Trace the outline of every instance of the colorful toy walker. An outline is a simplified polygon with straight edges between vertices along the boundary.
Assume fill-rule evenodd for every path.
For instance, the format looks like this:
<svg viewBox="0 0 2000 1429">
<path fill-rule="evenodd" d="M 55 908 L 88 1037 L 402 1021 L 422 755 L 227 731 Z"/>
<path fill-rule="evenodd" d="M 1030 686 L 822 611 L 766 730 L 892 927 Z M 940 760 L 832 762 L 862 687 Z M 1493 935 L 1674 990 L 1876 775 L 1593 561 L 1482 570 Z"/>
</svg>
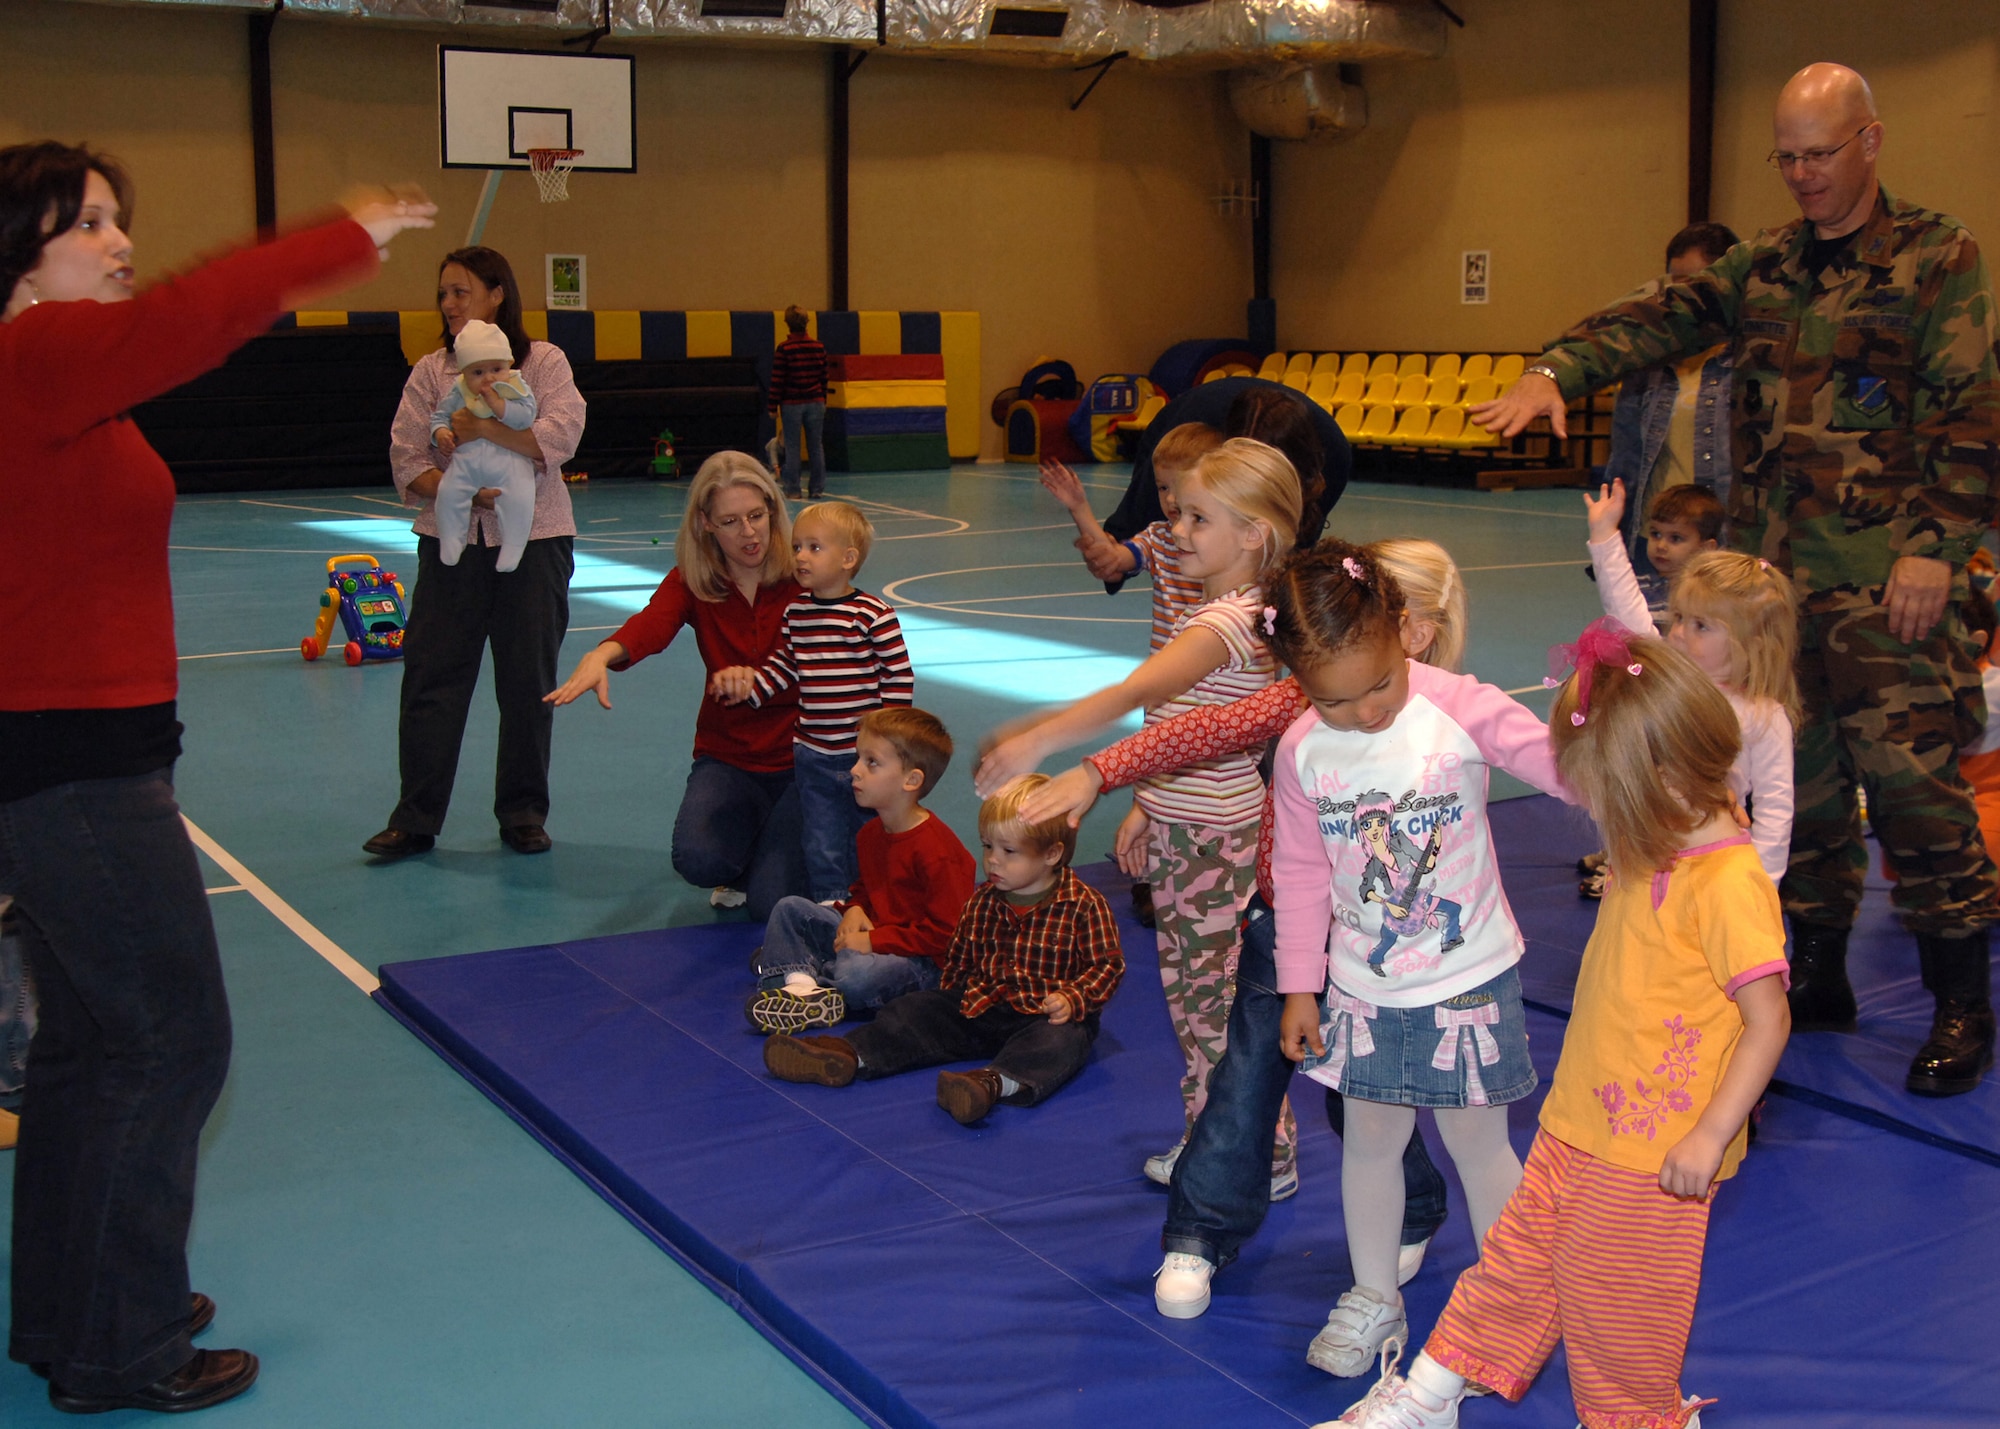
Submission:
<svg viewBox="0 0 2000 1429">
<path fill-rule="evenodd" d="M 651 474 L 658 479 L 676 479 L 681 474 L 679 461 L 676 454 L 674 434 L 669 430 L 663 430 L 656 441 L 654 455 L 650 464 Z"/>
<path fill-rule="evenodd" d="M 348 635 L 343 654 L 348 666 L 358 666 L 365 660 L 401 659 L 406 618 L 404 588 L 393 571 L 382 570 L 374 556 L 363 553 L 334 556 L 326 562 L 327 586 L 319 600 L 320 608 L 314 631 L 300 642 L 302 657 L 313 662 L 326 653 L 336 612 Z M 368 570 L 339 571 L 338 566 L 365 561 Z"/>
</svg>

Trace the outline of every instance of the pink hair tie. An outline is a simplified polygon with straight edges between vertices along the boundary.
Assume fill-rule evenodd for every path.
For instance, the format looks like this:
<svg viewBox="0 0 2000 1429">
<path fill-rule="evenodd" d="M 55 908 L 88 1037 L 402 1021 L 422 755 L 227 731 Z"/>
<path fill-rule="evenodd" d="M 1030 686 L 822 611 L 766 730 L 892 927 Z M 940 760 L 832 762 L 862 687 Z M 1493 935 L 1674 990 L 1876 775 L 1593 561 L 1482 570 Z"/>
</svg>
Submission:
<svg viewBox="0 0 2000 1429">
<path fill-rule="evenodd" d="M 1574 669 L 1577 687 L 1577 709 L 1569 716 L 1573 726 L 1580 727 L 1585 723 L 1595 671 L 1599 665 L 1622 666 L 1632 675 L 1642 675 L 1645 667 L 1633 657 L 1630 647 L 1630 632 L 1609 617 L 1602 617 L 1588 625 L 1573 644 L 1553 646 L 1549 652 L 1550 676 L 1545 678 L 1545 686 L 1560 686 L 1559 672 Z"/>
<path fill-rule="evenodd" d="M 1758 558 L 1758 564 L 1760 571 L 1768 571 L 1772 569 L 1772 564 L 1768 559 Z"/>
<path fill-rule="evenodd" d="M 1266 605 L 1262 611 L 1264 631 L 1267 636 L 1275 636 L 1275 625 L 1278 612 L 1274 606 Z"/>
<path fill-rule="evenodd" d="M 1351 579 L 1358 583 L 1366 584 L 1367 580 L 1366 569 L 1352 556 L 1343 558 L 1342 564 L 1345 571 Z"/>
</svg>

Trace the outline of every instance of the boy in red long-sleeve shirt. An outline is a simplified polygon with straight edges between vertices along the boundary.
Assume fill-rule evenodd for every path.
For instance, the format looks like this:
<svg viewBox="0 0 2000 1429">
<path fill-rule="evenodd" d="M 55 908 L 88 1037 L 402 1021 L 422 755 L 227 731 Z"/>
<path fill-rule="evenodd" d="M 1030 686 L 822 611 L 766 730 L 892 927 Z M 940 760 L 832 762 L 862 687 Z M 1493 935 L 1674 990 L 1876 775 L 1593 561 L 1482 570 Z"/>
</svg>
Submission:
<svg viewBox="0 0 2000 1429">
<path fill-rule="evenodd" d="M 906 992 L 938 987 L 947 946 L 975 882 L 975 861 L 948 826 L 919 805 L 947 768 L 954 745 L 936 717 L 915 708 L 890 706 L 871 711 L 860 719 L 851 778 L 855 803 L 877 814 L 856 835 L 858 875 L 845 902 L 830 907 L 796 895 L 779 901 L 768 920 L 765 941 L 753 960 L 760 982 L 745 1007 L 752 1026 L 768 1034 L 837 1024 L 851 1007 L 875 1009 Z"/>
</svg>

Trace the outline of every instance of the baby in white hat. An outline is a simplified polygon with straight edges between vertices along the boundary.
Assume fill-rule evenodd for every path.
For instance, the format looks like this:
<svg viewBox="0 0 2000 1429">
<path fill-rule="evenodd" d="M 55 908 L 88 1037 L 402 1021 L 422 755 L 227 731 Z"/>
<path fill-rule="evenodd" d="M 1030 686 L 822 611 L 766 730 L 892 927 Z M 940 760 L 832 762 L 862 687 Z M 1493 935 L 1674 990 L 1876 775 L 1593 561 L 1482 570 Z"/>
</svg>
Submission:
<svg viewBox="0 0 2000 1429">
<path fill-rule="evenodd" d="M 475 319 L 465 323 L 452 344 L 460 375 L 448 389 L 432 415 L 433 441 L 448 460 L 434 500 L 442 563 L 456 566 L 470 535 L 472 501 L 481 488 L 498 489 L 495 504 L 502 542 L 495 570 L 509 573 L 518 566 L 532 527 L 535 504 L 534 461 L 484 438 L 458 443 L 450 417 L 462 407 L 518 431 L 531 427 L 537 412 L 536 399 L 519 371 L 512 367 L 513 356 L 508 339 L 496 325 Z"/>
</svg>

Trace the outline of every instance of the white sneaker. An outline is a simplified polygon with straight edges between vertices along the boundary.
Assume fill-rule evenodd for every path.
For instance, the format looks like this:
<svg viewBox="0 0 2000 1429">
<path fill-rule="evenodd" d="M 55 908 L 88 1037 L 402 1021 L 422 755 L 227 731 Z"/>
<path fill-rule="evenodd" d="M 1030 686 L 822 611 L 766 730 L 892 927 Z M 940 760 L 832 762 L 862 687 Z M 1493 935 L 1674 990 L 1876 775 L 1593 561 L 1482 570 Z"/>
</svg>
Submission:
<svg viewBox="0 0 2000 1429">
<path fill-rule="evenodd" d="M 1387 1304 L 1359 1285 L 1343 1294 L 1323 1327 L 1310 1344 L 1306 1358 L 1310 1365 L 1337 1377 L 1354 1377 L 1363 1373 L 1391 1341 L 1401 1342 L 1407 1340 L 1407 1320 L 1402 1306 Z"/>
<path fill-rule="evenodd" d="M 1397 1283 L 1399 1287 L 1406 1284 L 1419 1273 L 1426 1253 L 1430 1238 L 1414 1244 L 1401 1246 L 1399 1250 L 1397 1273 Z"/>
<path fill-rule="evenodd" d="M 1380 1356 L 1381 1376 L 1364 1399 L 1352 1406 L 1337 1419 L 1315 1427 L 1319 1429 L 1338 1429 L 1342 1426 L 1362 1426 L 1366 1429 L 1455 1429 L 1459 1421 L 1457 1399 L 1439 1404 L 1413 1386 L 1396 1371 L 1403 1345 L 1401 1339 L 1392 1339 L 1383 1346 Z"/>
<path fill-rule="evenodd" d="M 1295 1164 L 1282 1174 L 1273 1174 L 1270 1186 L 1270 1202 L 1275 1203 L 1288 1199 L 1297 1193 L 1300 1183 L 1299 1172 Z"/>
<path fill-rule="evenodd" d="M 740 890 L 726 886 L 716 886 L 710 893 L 709 901 L 712 908 L 731 909 L 743 906 L 747 901 L 747 894 Z"/>
<path fill-rule="evenodd" d="M 1144 1164 L 1144 1173 L 1148 1179 L 1162 1185 L 1170 1185 L 1173 1170 L 1187 1142 L 1183 1141 L 1168 1151 L 1148 1158 Z"/>
<path fill-rule="evenodd" d="M 1188 1253 L 1169 1252 L 1155 1275 L 1155 1299 L 1157 1312 L 1168 1318 L 1191 1319 L 1202 1315 L 1210 1304 L 1210 1283 L 1215 1267 L 1203 1257 Z"/>
</svg>

